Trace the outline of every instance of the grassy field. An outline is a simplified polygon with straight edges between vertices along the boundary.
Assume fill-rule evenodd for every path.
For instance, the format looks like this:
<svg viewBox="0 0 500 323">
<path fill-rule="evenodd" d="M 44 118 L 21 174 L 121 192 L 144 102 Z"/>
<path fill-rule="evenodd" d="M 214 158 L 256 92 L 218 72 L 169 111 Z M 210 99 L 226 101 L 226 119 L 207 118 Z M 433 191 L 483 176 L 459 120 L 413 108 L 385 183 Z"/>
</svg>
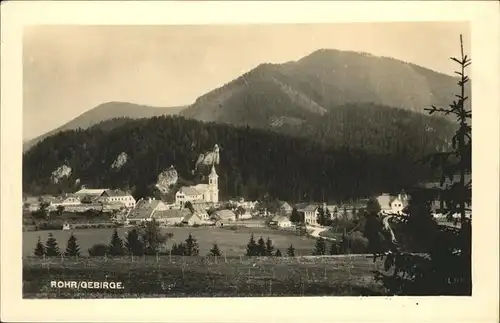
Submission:
<svg viewBox="0 0 500 323">
<path fill-rule="evenodd" d="M 374 280 L 372 271 L 380 269 L 381 264 L 365 256 L 307 257 L 226 257 L 163 257 L 117 258 L 95 258 L 81 257 L 77 259 L 59 258 L 48 259 L 23 258 L 23 298 L 117 298 L 160 297 L 261 297 L 284 296 L 363 296 L 384 295 L 383 288 Z M 124 288 L 120 290 L 109 290 L 59 289 L 50 287 L 51 280 L 80 281 L 96 281 L 121 282 Z"/>
<path fill-rule="evenodd" d="M 285 254 L 288 247 L 293 244 L 296 255 L 310 255 L 313 249 L 315 243 L 314 239 L 307 237 L 300 237 L 291 232 L 282 231 L 268 228 L 240 228 L 236 230 L 227 228 L 201 227 L 197 228 L 187 227 L 175 227 L 171 228 L 162 228 L 162 232 L 169 232 L 174 234 L 173 238 L 167 243 L 167 248 L 171 247 L 173 243 L 178 243 L 184 241 L 190 233 L 197 239 L 200 247 L 200 256 L 204 256 L 209 253 L 213 243 L 217 243 L 222 252 L 228 256 L 239 256 L 244 255 L 249 238 L 252 232 L 257 240 L 261 235 L 265 240 L 268 236 L 273 240 L 273 244 Z M 46 231 L 23 232 L 23 256 L 32 256 L 38 238 L 39 236 L 44 244 L 50 232 L 51 232 L 58 242 L 61 250 L 64 250 L 71 231 L 65 231 L 58 230 L 54 231 Z M 73 232 L 78 241 L 82 255 L 87 255 L 87 250 L 93 245 L 99 243 L 109 243 L 113 229 L 83 229 L 81 230 L 74 230 Z M 128 229 L 119 227 L 118 232 L 121 237 L 124 238 Z"/>
</svg>

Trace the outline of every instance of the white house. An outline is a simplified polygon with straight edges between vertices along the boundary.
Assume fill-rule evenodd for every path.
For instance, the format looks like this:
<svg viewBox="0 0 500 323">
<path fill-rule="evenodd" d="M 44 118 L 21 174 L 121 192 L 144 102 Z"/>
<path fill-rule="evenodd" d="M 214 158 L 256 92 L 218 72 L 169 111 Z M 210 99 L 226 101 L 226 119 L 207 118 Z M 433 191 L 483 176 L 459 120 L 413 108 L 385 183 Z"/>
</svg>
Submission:
<svg viewBox="0 0 500 323">
<path fill-rule="evenodd" d="M 136 201 L 134 197 L 130 194 L 126 192 L 119 190 L 105 190 L 101 195 L 101 201 L 108 203 L 120 202 L 123 203 L 126 208 L 134 208 L 136 204 Z"/>
<path fill-rule="evenodd" d="M 187 202 L 194 202 L 201 201 L 209 203 L 218 203 L 219 201 L 218 176 L 214 166 L 212 166 L 211 172 L 208 177 L 208 184 L 200 184 L 193 186 L 183 187 L 176 193 L 175 198 L 177 205 L 182 206 Z"/>
<path fill-rule="evenodd" d="M 397 196 L 392 196 L 388 193 L 384 193 L 376 198 L 381 208 L 381 214 L 395 214 L 402 215 L 404 209 L 408 204 L 408 199 L 406 194 L 400 194 Z"/>
<path fill-rule="evenodd" d="M 308 204 L 306 205 L 302 205 L 297 207 L 297 211 L 301 214 L 303 215 L 305 223 L 308 225 L 318 225 L 317 220 L 317 218 L 319 214 L 318 210 L 318 206 L 313 204 Z"/>
<path fill-rule="evenodd" d="M 280 215 L 276 215 L 270 222 L 270 224 L 275 225 L 281 228 L 288 228 L 292 226 L 292 223 L 287 216 Z"/>
<path fill-rule="evenodd" d="M 62 206 L 64 207 L 81 205 L 81 202 L 77 197 L 73 196 L 68 196 L 57 200 L 51 203 L 50 208 L 57 208 L 58 206 Z"/>
</svg>

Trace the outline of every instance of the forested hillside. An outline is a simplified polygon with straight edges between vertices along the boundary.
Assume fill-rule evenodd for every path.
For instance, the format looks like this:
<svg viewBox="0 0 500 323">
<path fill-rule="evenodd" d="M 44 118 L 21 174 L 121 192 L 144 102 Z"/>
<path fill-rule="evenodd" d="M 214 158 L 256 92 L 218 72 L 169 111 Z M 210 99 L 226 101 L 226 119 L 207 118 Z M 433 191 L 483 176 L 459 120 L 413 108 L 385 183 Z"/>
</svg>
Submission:
<svg viewBox="0 0 500 323">
<path fill-rule="evenodd" d="M 445 107 L 454 99 L 453 94 L 457 79 L 416 65 L 390 58 L 380 57 L 358 52 L 333 50 L 318 50 L 299 60 L 282 64 L 262 64 L 222 86 L 199 97 L 194 104 L 179 112 L 183 116 L 203 121 L 211 121 L 265 128 L 274 125 L 276 118 L 291 118 L 292 123 L 308 123 L 316 116 L 321 116 L 338 106 L 367 104 L 386 106 L 426 114 L 424 109 L 433 105 Z"/>
<path fill-rule="evenodd" d="M 416 117 L 406 110 L 400 115 L 384 114 L 383 111 L 398 111 L 394 109 L 375 109 L 368 115 L 369 108 L 359 107 L 359 111 L 352 107 L 332 113 L 331 127 L 309 129 L 319 140 L 284 135 L 271 131 L 211 123 L 204 123 L 179 117 L 165 116 L 148 119 L 130 120 L 118 126 L 105 128 L 95 127 L 85 130 L 70 130 L 47 138 L 24 155 L 23 166 L 23 190 L 32 194 L 70 192 L 77 189 L 76 182 L 92 187 L 121 188 L 130 189 L 139 197 L 150 194 L 159 173 L 173 164 L 183 180 L 197 181 L 192 172 L 197 157 L 217 144 L 221 147 L 221 163 L 216 167 L 220 177 L 221 197 L 242 196 L 253 199 L 268 194 L 274 197 L 291 201 L 332 200 L 363 196 L 400 189 L 428 177 L 428 170 L 416 162 L 418 152 L 435 151 L 444 141 L 441 119 Z M 72 168 L 71 175 L 57 184 L 50 182 L 51 173 L 63 164 Z M 128 160 L 120 169 L 114 169 L 110 166 L 123 151 L 128 155 Z"/>
</svg>

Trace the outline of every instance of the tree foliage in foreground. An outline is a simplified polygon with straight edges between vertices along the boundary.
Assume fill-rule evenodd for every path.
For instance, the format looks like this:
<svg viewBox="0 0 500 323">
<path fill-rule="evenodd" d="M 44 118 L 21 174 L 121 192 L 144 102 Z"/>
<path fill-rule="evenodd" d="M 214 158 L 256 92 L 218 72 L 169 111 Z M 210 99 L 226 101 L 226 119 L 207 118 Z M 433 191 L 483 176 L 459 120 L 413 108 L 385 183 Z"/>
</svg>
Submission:
<svg viewBox="0 0 500 323">
<path fill-rule="evenodd" d="M 462 36 L 460 36 L 461 50 L 461 58 L 450 58 L 460 65 L 460 71 L 455 72 L 460 76 L 458 83 L 461 92 L 456 95 L 457 99 L 447 108 L 433 107 L 427 110 L 432 114 L 437 113 L 456 116 L 458 129 L 452 139 L 452 150 L 431 155 L 428 160 L 432 166 L 440 170 L 442 177 L 438 187 L 431 188 L 425 187 L 415 189 L 412 193 L 412 198 L 407 210 L 408 216 L 395 223 L 398 244 L 394 244 L 390 253 L 383 255 L 386 271 L 392 270 L 392 274 L 377 272 L 375 278 L 382 281 L 390 293 L 404 295 L 471 295 L 472 289 L 471 260 L 471 221 L 472 217 L 471 202 L 472 183 L 470 179 L 472 152 L 471 124 L 472 112 L 466 106 L 465 87 L 469 80 L 465 73 L 465 68 L 471 64 L 471 60 L 463 52 Z M 431 216 L 430 202 L 437 199 L 443 202 L 446 214 L 451 219 L 455 214 L 459 215 L 459 229 L 438 225 Z M 427 257 L 411 253 L 416 250 L 427 253 Z"/>
</svg>

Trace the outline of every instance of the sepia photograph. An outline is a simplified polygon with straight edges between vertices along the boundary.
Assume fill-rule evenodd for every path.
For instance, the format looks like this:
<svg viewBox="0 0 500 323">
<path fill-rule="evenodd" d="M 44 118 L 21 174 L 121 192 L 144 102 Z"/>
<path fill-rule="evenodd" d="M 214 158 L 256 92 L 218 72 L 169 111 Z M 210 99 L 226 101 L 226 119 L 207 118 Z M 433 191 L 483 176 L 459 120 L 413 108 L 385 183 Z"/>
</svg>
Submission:
<svg viewBox="0 0 500 323">
<path fill-rule="evenodd" d="M 490 152 L 476 150 L 488 144 L 484 137 L 472 140 L 472 106 L 476 115 L 484 113 L 475 84 L 484 80 L 475 67 L 478 62 L 472 23 L 468 20 L 285 22 L 180 23 L 70 23 L 20 23 L 19 124 L 20 162 L 16 168 L 19 192 L 8 215 L 20 224 L 7 230 L 17 232 L 16 241 L 3 239 L 1 244 L 18 245 L 20 300 L 76 300 L 142 301 L 158 299 L 168 302 L 179 300 L 266 300 L 275 313 L 284 311 L 288 300 L 345 299 L 385 300 L 410 297 L 453 297 L 457 302 L 467 302 L 480 293 L 476 282 L 479 257 L 476 242 L 481 234 L 472 226 L 473 202 L 485 189 L 483 180 L 472 189 L 472 169 Z M 489 210 L 481 199 L 477 225 L 498 224 L 498 198 Z M 497 164 L 497 141 L 491 141 L 491 156 Z M 498 249 L 498 230 L 490 247 L 492 252 Z M 475 121 L 474 130 L 484 134 L 486 128 Z M 3 165 L 7 150 L 2 148 Z"/>
<path fill-rule="evenodd" d="M 421 295 L 472 295 L 471 268 L 471 156 L 470 29 L 468 23 L 363 23 L 316 25 L 134 26 L 26 26 L 23 41 L 23 297 L 31 298 L 326 296 Z"/>
</svg>

